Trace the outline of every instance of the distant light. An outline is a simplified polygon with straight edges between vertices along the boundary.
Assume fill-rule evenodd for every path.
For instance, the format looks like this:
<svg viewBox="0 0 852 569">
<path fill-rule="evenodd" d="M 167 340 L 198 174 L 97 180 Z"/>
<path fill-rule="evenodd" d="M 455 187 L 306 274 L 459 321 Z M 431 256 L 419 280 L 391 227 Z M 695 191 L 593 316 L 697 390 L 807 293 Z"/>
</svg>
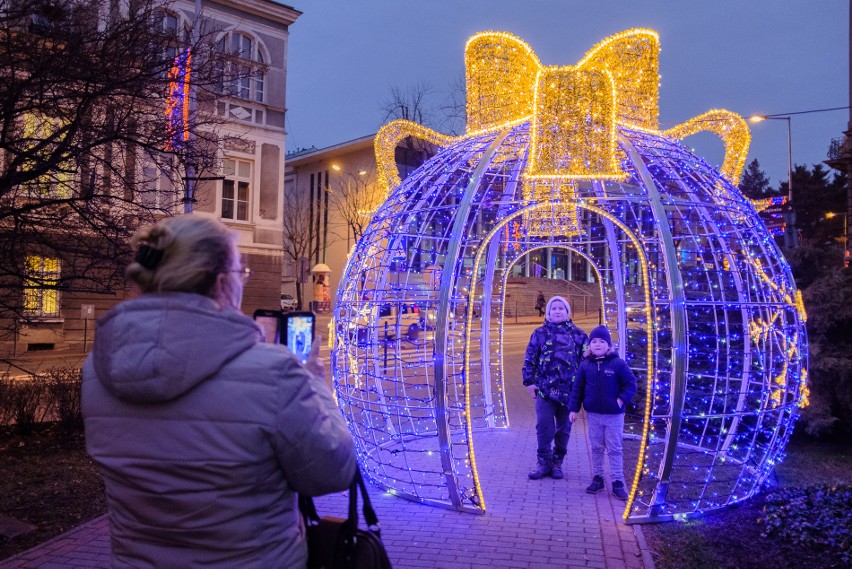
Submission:
<svg viewBox="0 0 852 569">
<path fill-rule="evenodd" d="M 766 120 L 766 117 L 759 115 L 754 115 L 748 118 L 748 120 L 753 123 L 757 123 Z"/>
<path fill-rule="evenodd" d="M 331 167 L 334 171 L 340 171 L 341 169 L 341 167 L 337 164 L 332 164 Z"/>
</svg>

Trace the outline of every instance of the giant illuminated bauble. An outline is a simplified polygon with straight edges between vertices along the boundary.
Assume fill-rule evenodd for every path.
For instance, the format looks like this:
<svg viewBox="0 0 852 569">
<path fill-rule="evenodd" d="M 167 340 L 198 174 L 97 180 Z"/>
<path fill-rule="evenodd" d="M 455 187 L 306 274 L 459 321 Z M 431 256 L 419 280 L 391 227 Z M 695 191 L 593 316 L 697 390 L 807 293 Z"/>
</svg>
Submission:
<svg viewBox="0 0 852 569">
<path fill-rule="evenodd" d="M 735 188 L 750 139 L 743 119 L 726 111 L 713 111 L 668 131 L 657 131 L 657 35 L 647 30 L 632 30 L 602 41 L 575 67 L 543 68 L 527 45 L 511 35 L 491 32 L 477 35 L 468 42 L 468 133 L 453 139 L 406 122 L 391 123 L 377 135 L 377 159 L 391 191 L 351 254 L 338 290 L 334 313 L 333 377 L 337 400 L 356 441 L 361 467 L 369 479 L 397 495 L 435 505 L 482 513 L 487 491 L 479 486 L 474 448 L 477 432 L 508 427 L 504 380 L 502 353 L 508 271 L 519 258 L 536 248 L 563 248 L 587 260 L 600 287 L 604 318 L 639 383 L 639 393 L 627 418 L 626 436 L 638 442 L 638 462 L 624 514 L 627 521 L 656 521 L 691 515 L 741 501 L 759 489 L 782 456 L 800 406 L 806 402 L 806 356 L 805 313 L 788 266 L 753 204 Z M 441 147 L 439 152 L 399 185 L 391 149 L 409 134 Z M 727 152 L 722 174 L 678 144 L 678 139 L 705 128 L 724 139 Z"/>
</svg>

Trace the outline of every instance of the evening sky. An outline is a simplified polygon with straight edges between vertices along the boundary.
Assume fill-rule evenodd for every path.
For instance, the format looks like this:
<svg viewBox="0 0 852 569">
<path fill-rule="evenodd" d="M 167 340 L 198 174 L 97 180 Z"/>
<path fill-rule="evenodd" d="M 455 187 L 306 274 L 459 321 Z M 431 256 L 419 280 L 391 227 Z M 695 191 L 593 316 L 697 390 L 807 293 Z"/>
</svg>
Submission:
<svg viewBox="0 0 852 569">
<path fill-rule="evenodd" d="M 290 28 L 287 87 L 287 149 L 326 147 L 377 132 L 382 118 L 381 103 L 389 97 L 390 85 L 404 88 L 425 82 L 432 86 L 431 105 L 438 107 L 448 99 L 452 84 L 463 75 L 463 53 L 466 40 L 478 31 L 493 30 L 512 32 L 530 45 L 544 65 L 573 65 L 601 39 L 632 27 L 648 27 L 660 33 L 660 128 L 667 128 L 712 108 L 724 108 L 742 115 L 784 113 L 849 105 L 849 0 L 521 0 L 283 0 L 304 14 Z M 825 160 L 830 141 L 847 130 L 848 110 L 794 116 L 792 122 L 793 163 L 810 165 Z M 785 121 L 768 121 L 753 126 L 749 160 L 757 158 L 775 186 L 787 177 L 787 134 Z M 685 140 L 713 165 L 722 163 L 723 145 L 712 135 L 703 134 Z"/>
</svg>

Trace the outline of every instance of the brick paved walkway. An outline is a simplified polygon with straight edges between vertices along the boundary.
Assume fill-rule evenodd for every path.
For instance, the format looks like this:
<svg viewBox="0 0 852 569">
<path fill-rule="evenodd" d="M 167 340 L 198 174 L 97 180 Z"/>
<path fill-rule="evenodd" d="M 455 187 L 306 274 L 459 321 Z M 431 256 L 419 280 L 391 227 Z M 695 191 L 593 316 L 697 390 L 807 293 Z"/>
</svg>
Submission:
<svg viewBox="0 0 852 569">
<path fill-rule="evenodd" d="M 446 569 L 553 568 L 654 569 L 638 526 L 626 526 L 620 518 L 624 503 L 611 497 L 607 491 L 592 496 L 583 492 L 590 479 L 590 457 L 583 418 L 575 425 L 570 442 L 563 480 L 528 481 L 526 474 L 534 463 L 535 447 L 533 403 L 523 386 L 512 384 L 507 389 L 511 427 L 506 430 L 476 433 L 474 437 L 477 463 L 487 508 L 486 515 L 475 515 L 421 505 L 372 489 L 371 495 L 382 526 L 383 539 L 395 569 L 422 568 Z M 0 562 L 0 569 L 27 568 L 49 569 L 109 566 L 108 521 L 102 516 L 34 549 Z M 344 492 L 315 500 L 319 514 L 345 517 L 347 500 Z"/>
</svg>

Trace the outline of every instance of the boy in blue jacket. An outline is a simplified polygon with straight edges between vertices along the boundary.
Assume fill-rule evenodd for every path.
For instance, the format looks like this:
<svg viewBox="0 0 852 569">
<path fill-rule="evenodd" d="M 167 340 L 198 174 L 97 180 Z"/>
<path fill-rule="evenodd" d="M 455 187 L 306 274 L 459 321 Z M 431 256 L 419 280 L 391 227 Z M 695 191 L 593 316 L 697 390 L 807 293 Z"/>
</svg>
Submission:
<svg viewBox="0 0 852 569">
<path fill-rule="evenodd" d="M 613 350 L 611 336 L 606 326 L 597 326 L 589 335 L 589 356 L 581 362 L 573 388 L 569 406 L 569 419 L 573 424 L 582 404 L 587 414 L 587 427 L 591 450 L 594 479 L 585 491 L 594 494 L 604 488 L 603 456 L 605 449 L 608 454 L 611 474 L 613 495 L 625 501 L 628 496 L 625 489 L 623 469 L 622 438 L 626 405 L 631 401 L 636 392 L 636 380 L 630 368 Z"/>
</svg>

